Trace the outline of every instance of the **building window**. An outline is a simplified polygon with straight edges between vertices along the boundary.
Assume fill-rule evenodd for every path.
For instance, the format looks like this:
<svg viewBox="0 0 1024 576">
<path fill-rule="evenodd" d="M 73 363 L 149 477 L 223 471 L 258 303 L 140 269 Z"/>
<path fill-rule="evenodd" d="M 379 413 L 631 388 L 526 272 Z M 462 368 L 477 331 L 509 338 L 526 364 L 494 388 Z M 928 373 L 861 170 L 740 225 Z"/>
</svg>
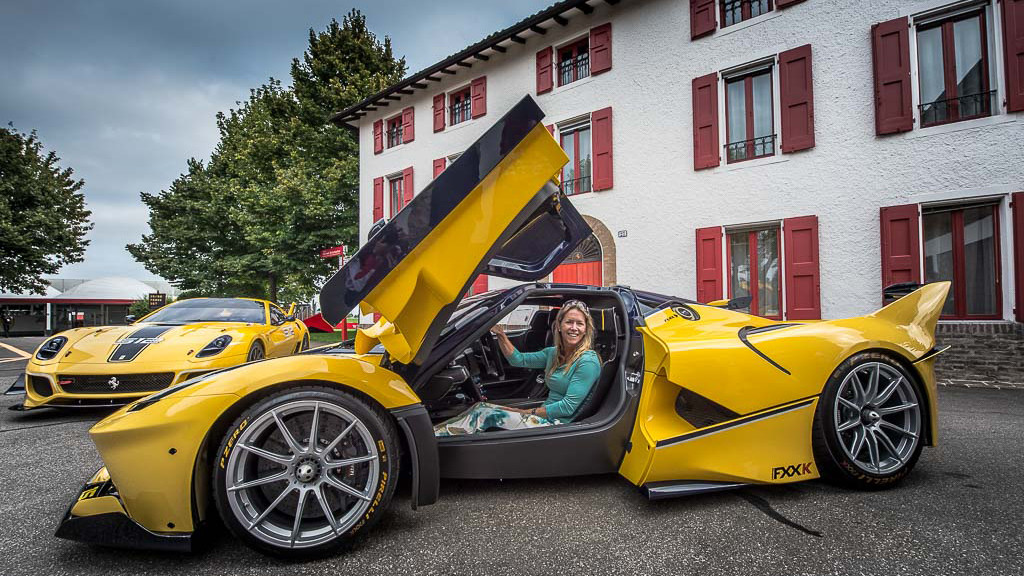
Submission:
<svg viewBox="0 0 1024 576">
<path fill-rule="evenodd" d="M 730 26 L 766 13 L 772 11 L 773 7 L 773 0 L 720 0 L 722 28 Z"/>
<path fill-rule="evenodd" d="M 469 86 L 465 88 L 449 95 L 450 125 L 455 125 L 467 121 L 471 119 L 471 90 Z"/>
<path fill-rule="evenodd" d="M 774 226 L 769 228 L 731 232 L 727 233 L 727 242 L 729 269 L 729 298 L 751 297 L 751 301 L 748 309 L 750 313 L 768 318 L 781 319 L 780 258 L 779 226 Z"/>
<path fill-rule="evenodd" d="M 772 67 L 736 77 L 726 78 L 725 82 L 726 86 L 725 104 L 726 110 L 726 157 L 728 163 L 775 155 L 774 115 L 772 77 Z"/>
<path fill-rule="evenodd" d="M 585 38 L 575 43 L 558 49 L 559 60 L 558 64 L 559 78 L 559 87 L 590 76 L 589 47 L 589 40 Z"/>
<path fill-rule="evenodd" d="M 562 170 L 561 181 L 561 189 L 567 196 L 591 191 L 592 158 L 591 147 L 591 125 L 587 123 L 560 129 L 560 141 L 562 148 L 569 158 Z"/>
<path fill-rule="evenodd" d="M 951 209 L 923 210 L 925 282 L 952 281 L 952 286 L 943 309 L 943 319 L 1000 319 L 1002 314 L 1001 305 L 998 235 L 998 204 Z"/>
<path fill-rule="evenodd" d="M 920 100 L 919 109 L 922 127 L 948 123 L 991 115 L 996 103 L 996 90 L 992 89 L 989 67 L 987 18 L 983 8 L 915 26 Z"/>
<path fill-rule="evenodd" d="M 390 214 L 389 218 L 393 218 L 404 206 L 404 181 L 403 176 L 399 175 L 388 179 L 390 204 Z"/>
<path fill-rule="evenodd" d="M 402 116 L 398 115 L 387 120 L 387 126 L 386 135 L 387 147 L 390 148 L 397 146 L 403 143 L 403 129 Z"/>
</svg>

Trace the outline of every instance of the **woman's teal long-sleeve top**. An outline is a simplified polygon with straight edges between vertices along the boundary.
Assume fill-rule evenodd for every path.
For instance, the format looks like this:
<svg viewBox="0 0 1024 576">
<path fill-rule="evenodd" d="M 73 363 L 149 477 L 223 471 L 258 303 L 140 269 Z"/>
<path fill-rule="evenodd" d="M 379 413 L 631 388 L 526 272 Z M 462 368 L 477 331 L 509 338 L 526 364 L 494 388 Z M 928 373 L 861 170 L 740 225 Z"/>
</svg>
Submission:
<svg viewBox="0 0 1024 576">
<path fill-rule="evenodd" d="M 549 392 L 548 397 L 543 405 L 549 420 L 556 420 L 562 423 L 571 422 L 575 413 L 588 394 L 600 375 L 601 367 L 598 355 L 589 349 L 566 370 L 560 367 L 552 371 L 546 382 Z M 510 364 L 517 367 L 545 369 L 556 359 L 556 347 L 548 347 L 536 352 L 521 352 L 517 350 L 507 358 Z"/>
</svg>

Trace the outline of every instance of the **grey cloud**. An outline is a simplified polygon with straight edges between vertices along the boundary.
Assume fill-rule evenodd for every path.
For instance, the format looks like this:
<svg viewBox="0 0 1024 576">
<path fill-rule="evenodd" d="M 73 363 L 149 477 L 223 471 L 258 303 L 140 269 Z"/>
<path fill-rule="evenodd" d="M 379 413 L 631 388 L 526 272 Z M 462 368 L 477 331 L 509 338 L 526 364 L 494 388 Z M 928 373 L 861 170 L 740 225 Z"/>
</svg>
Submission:
<svg viewBox="0 0 1024 576">
<path fill-rule="evenodd" d="M 26 132 L 36 128 L 43 144 L 87 182 L 84 191 L 95 224 L 85 262 L 67 267 L 59 274 L 68 277 L 119 275 L 147 278 L 153 276 L 125 252 L 124 245 L 136 241 L 148 231 L 146 210 L 139 200 L 139 191 L 159 192 L 184 170 L 188 157 L 207 158 L 218 140 L 214 116 L 248 97 L 248 91 L 274 77 L 288 83 L 291 59 L 302 55 L 310 28 L 322 30 L 332 18 L 340 19 L 354 6 L 326 0 L 278 1 L 118 0 L 80 1 L 1 2 L 0 65 L 0 120 Z M 443 0 L 430 3 L 390 0 L 360 6 L 377 37 L 391 36 L 396 56 L 405 55 L 412 73 L 551 3 L 547 0 L 481 3 L 468 0 Z"/>
</svg>

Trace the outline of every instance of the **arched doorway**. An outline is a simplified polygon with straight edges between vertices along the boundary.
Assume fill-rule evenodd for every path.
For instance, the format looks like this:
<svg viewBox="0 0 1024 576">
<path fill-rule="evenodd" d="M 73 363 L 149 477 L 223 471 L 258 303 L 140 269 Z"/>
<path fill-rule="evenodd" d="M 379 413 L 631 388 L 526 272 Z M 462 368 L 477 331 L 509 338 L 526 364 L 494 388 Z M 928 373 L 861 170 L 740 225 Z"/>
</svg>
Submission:
<svg viewBox="0 0 1024 576">
<path fill-rule="evenodd" d="M 567 283 L 600 286 L 604 285 L 602 257 L 602 249 L 598 240 L 593 234 L 585 240 L 565 259 L 564 263 L 556 268 L 551 275 L 554 283 Z"/>
</svg>

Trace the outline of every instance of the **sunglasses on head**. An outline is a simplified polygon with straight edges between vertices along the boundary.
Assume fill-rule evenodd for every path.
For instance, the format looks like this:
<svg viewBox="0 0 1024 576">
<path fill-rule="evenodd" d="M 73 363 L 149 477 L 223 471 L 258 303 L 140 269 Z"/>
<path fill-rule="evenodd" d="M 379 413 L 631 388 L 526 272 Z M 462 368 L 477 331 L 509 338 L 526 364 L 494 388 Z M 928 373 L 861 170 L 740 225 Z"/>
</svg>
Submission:
<svg viewBox="0 0 1024 576">
<path fill-rule="evenodd" d="M 589 310 L 586 304 L 579 300 L 574 299 L 565 302 L 562 306 L 563 309 L 573 308 L 577 308 L 581 309 L 584 313 L 589 313 Z"/>
</svg>

